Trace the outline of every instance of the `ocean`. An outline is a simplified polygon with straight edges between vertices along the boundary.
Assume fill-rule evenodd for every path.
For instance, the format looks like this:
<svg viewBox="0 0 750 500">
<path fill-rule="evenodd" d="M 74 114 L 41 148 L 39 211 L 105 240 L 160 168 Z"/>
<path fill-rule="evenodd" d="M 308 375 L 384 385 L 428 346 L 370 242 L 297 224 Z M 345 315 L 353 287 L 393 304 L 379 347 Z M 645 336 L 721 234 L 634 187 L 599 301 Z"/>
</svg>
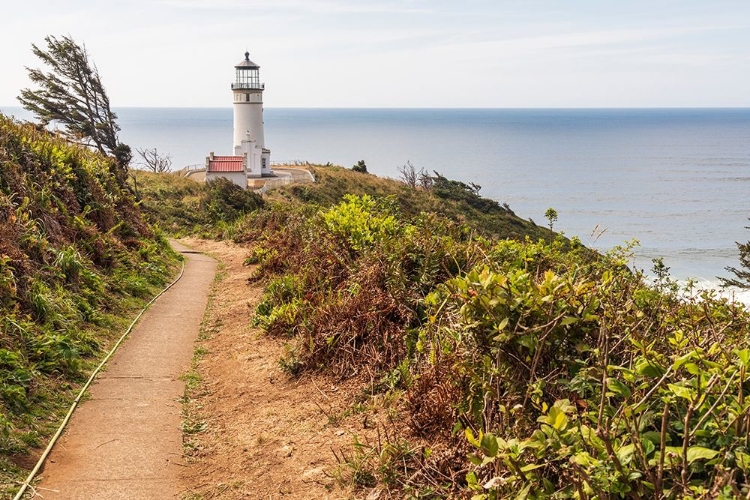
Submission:
<svg viewBox="0 0 750 500">
<path fill-rule="evenodd" d="M 418 169 L 438 172 L 449 178 L 482 185 L 480 194 L 508 204 L 520 216 L 545 225 L 544 211 L 551 206 L 560 214 L 555 229 L 601 251 L 638 239 L 633 266 L 649 271 L 652 258 L 662 257 L 675 278 L 715 284 L 718 276 L 730 276 L 723 268 L 738 265 L 736 242 L 750 239 L 750 158 L 750 109 L 301 109 L 271 108 L 265 109 L 265 145 L 271 149 L 273 161 L 306 161 L 349 166 L 364 159 L 370 173 L 398 179 L 398 167 L 410 162 Z M 175 168 L 204 162 L 207 153 L 231 154 L 232 108 L 117 108 L 122 141 L 134 147 L 154 148 L 172 155 Z M 4 108 L 4 112 L 26 119 L 28 113 L 18 108 Z"/>
</svg>

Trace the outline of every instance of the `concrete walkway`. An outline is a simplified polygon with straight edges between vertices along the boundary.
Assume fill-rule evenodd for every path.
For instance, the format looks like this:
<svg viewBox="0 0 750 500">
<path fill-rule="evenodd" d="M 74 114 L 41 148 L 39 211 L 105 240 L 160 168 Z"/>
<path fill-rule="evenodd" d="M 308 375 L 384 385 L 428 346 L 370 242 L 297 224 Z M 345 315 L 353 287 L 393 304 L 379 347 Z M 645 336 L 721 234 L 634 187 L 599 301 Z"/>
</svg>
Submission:
<svg viewBox="0 0 750 500">
<path fill-rule="evenodd" d="M 194 253 L 184 253 L 187 258 L 184 277 L 153 304 L 92 386 L 89 399 L 80 405 L 63 435 L 48 459 L 37 491 L 45 499 L 165 499 L 177 497 L 182 490 L 180 475 L 183 458 L 180 399 L 184 393 L 184 384 L 179 378 L 189 366 L 207 302 L 208 292 L 216 272 L 216 261 L 206 256 Z M 191 252 L 185 247 L 174 242 L 173 247 L 182 252 Z"/>
</svg>

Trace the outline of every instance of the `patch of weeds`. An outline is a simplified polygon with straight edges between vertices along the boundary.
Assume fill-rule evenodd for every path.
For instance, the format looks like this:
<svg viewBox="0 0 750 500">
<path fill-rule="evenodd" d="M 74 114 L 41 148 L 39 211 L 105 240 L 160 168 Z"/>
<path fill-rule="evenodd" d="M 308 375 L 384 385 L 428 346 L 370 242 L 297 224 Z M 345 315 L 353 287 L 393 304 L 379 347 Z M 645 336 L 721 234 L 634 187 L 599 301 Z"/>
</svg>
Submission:
<svg viewBox="0 0 750 500">
<path fill-rule="evenodd" d="M 205 421 L 201 421 L 183 420 L 181 424 L 181 429 L 183 433 L 189 435 L 201 433 L 207 429 L 207 424 Z"/>
<path fill-rule="evenodd" d="M 284 344 L 284 352 L 279 361 L 279 365 L 282 371 L 292 376 L 298 375 L 303 370 L 304 366 L 297 353 L 297 349 L 289 344 Z"/>
<path fill-rule="evenodd" d="M 372 465 L 372 449 L 359 442 L 355 435 L 351 454 L 348 454 L 342 449 L 339 454 L 335 453 L 339 466 L 333 475 L 342 485 L 347 486 L 351 485 L 360 488 L 372 488 L 378 483 Z"/>
<path fill-rule="evenodd" d="M 215 300 L 218 290 L 218 284 L 227 277 L 226 266 L 220 262 L 214 281 L 202 322 L 198 337 L 198 343 L 195 348 L 190 370 L 180 377 L 185 383 L 185 393 L 180 399 L 182 406 L 182 416 L 181 429 L 183 433 L 183 451 L 188 460 L 194 459 L 202 448 L 196 435 L 205 431 L 208 426 L 205 420 L 201 418 L 196 397 L 200 396 L 199 389 L 202 385 L 203 379 L 198 369 L 199 362 L 205 355 L 209 353 L 209 349 L 201 343 L 213 337 L 211 336 L 220 331 L 221 322 L 212 317 Z M 190 495 L 197 495 L 192 497 L 188 496 L 185 498 L 204 498 L 199 494 L 191 491 Z"/>
<path fill-rule="evenodd" d="M 395 436 L 390 435 L 385 428 L 378 429 L 377 442 L 373 444 L 362 443 L 355 434 L 350 450 L 340 449 L 338 453 L 333 452 L 339 464 L 335 475 L 336 481 L 345 486 L 353 486 L 357 488 L 371 488 L 380 483 L 389 486 L 400 487 L 404 486 L 409 476 L 418 464 L 418 455 L 408 442 Z"/>
<path fill-rule="evenodd" d="M 195 389 L 199 385 L 202 380 L 202 377 L 196 371 L 192 370 L 180 376 L 180 380 L 184 381 L 186 385 L 186 390 L 190 391 Z"/>
<path fill-rule="evenodd" d="M 0 497 L 5 498 L 12 498 L 17 489 L 18 479 L 21 478 L 24 472 L 20 467 L 11 461 L 4 457 L 0 457 Z"/>
<path fill-rule="evenodd" d="M 23 442 L 27 446 L 31 448 L 38 447 L 40 446 L 40 437 L 37 431 L 28 431 L 30 432 L 25 432 L 18 435 L 19 440 Z"/>
</svg>

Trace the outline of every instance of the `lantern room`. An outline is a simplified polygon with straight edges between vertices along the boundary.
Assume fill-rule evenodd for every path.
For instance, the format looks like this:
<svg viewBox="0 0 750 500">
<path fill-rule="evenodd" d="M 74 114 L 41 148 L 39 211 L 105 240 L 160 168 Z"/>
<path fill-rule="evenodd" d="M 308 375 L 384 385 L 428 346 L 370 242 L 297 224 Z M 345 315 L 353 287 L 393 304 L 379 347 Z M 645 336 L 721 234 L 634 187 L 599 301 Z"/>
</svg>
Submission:
<svg viewBox="0 0 750 500">
<path fill-rule="evenodd" d="M 249 59 L 249 52 L 245 52 L 245 59 L 235 66 L 235 70 L 236 74 L 235 81 L 232 85 L 232 90 L 241 89 L 255 89 L 262 90 L 265 86 L 260 83 L 259 74 L 260 67 Z"/>
</svg>

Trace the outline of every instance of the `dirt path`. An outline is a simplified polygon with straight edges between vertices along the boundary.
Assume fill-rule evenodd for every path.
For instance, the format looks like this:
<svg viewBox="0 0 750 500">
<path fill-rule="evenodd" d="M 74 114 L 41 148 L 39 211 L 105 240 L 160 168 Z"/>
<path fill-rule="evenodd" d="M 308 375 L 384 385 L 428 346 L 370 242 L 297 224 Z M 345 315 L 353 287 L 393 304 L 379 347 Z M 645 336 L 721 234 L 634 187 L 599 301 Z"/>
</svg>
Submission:
<svg viewBox="0 0 750 500">
<path fill-rule="evenodd" d="M 213 255 L 222 262 L 222 270 L 213 290 L 199 347 L 203 353 L 195 367 L 202 381 L 190 393 L 189 414 L 199 432 L 188 437 L 188 446 L 195 448 L 191 462 L 183 472 L 190 499 L 335 499 L 365 497 L 369 492 L 353 491 L 335 479 L 341 471 L 333 451 L 350 449 L 354 436 L 369 442 L 374 441 L 372 424 L 351 408 L 355 395 L 361 389 L 355 384 L 347 385 L 315 376 L 292 378 L 280 370 L 279 359 L 284 352 L 283 339 L 271 338 L 251 326 L 251 319 L 262 292 L 262 284 L 249 285 L 247 280 L 254 268 L 242 265 L 250 250 L 230 243 L 191 239 L 186 241 L 190 246 Z"/>
<path fill-rule="evenodd" d="M 184 253 L 187 259 L 184 277 L 150 308 L 91 388 L 90 398 L 81 405 L 74 415 L 63 437 L 56 446 L 46 464 L 37 492 L 45 499 L 164 499 L 178 497 L 185 488 L 181 477 L 184 466 L 180 399 L 184 393 L 184 383 L 179 378 L 189 366 L 205 309 L 209 289 L 215 275 L 216 262 L 209 257 L 194 253 Z M 174 244 L 179 251 L 189 251 L 185 246 Z"/>
</svg>

